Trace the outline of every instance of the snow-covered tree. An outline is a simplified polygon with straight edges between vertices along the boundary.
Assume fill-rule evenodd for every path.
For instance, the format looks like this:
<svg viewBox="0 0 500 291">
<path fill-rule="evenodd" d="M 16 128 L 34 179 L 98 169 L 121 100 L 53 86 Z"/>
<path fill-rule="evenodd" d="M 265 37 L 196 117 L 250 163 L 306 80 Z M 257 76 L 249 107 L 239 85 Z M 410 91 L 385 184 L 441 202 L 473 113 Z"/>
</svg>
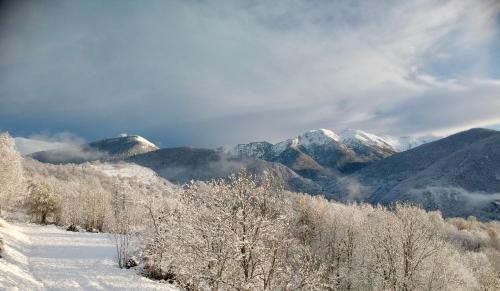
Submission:
<svg viewBox="0 0 500 291">
<path fill-rule="evenodd" d="M 296 199 L 295 208 L 298 214 L 294 234 L 312 255 L 312 267 L 316 269 L 314 275 L 320 277 L 319 285 L 333 289 L 366 289 L 368 285 L 366 273 L 366 267 L 364 262 L 366 250 L 366 232 L 364 228 L 366 215 L 373 210 L 370 206 L 343 205 L 330 203 L 326 199 L 319 197 L 300 196 Z"/>
<path fill-rule="evenodd" d="M 153 216 L 154 235 L 149 246 L 149 253 L 163 256 L 160 266 L 164 271 L 175 273 L 177 277 L 194 286 L 201 286 L 205 284 L 213 290 L 246 289 L 260 289 L 265 290 L 274 289 L 287 284 L 286 263 L 288 247 L 290 243 L 288 216 L 291 212 L 291 208 L 281 189 L 272 184 L 270 177 L 264 177 L 257 182 L 256 177 L 244 172 L 230 178 L 228 182 L 220 180 L 204 184 L 192 184 L 182 193 L 180 205 L 162 208 L 160 213 Z M 158 264 L 158 257 L 151 259 Z M 171 254 L 182 254 L 177 257 Z M 169 257 L 163 257 L 168 253 Z"/>
<path fill-rule="evenodd" d="M 130 251 L 131 238 L 135 223 L 139 223 L 135 209 L 135 202 L 131 198 L 132 189 L 130 189 L 126 183 L 120 179 L 118 179 L 112 199 L 112 217 L 111 228 L 115 242 L 118 264 L 121 269 L 128 266 Z"/>
<path fill-rule="evenodd" d="M 0 133 L 0 216 L 2 211 L 7 209 L 13 205 L 13 203 L 20 201 L 25 194 L 26 186 L 23 174 L 22 162 L 22 158 L 16 149 L 14 141 L 8 133 Z"/>
<path fill-rule="evenodd" d="M 463 283 L 458 280 L 457 269 L 445 267 L 457 265 L 453 262 L 457 257 L 450 250 L 450 245 L 446 243 L 433 217 L 420 208 L 406 204 L 396 204 L 393 211 L 379 206 L 368 220 L 369 241 L 370 247 L 367 253 L 369 260 L 369 267 L 373 277 L 373 285 L 382 289 L 401 290 L 439 289 L 438 286 L 459 286 Z"/>
<path fill-rule="evenodd" d="M 80 184 L 73 181 L 70 181 L 65 183 L 57 182 L 57 190 L 60 194 L 61 200 L 61 204 L 60 223 L 68 226 L 68 229 L 73 230 L 77 230 L 79 226 L 83 226 L 84 222 L 83 221 L 83 209 L 84 205 L 83 205 L 82 201 L 84 201 L 83 193 L 85 193 L 82 188 Z"/>
<path fill-rule="evenodd" d="M 110 216 L 110 202 L 111 197 L 110 193 L 99 187 L 91 187 L 84 193 L 83 200 L 83 217 L 84 228 L 89 231 L 97 231 L 102 232 L 104 228 L 106 222 Z"/>
<path fill-rule="evenodd" d="M 59 198 L 55 193 L 53 186 L 48 183 L 44 181 L 37 180 L 32 182 L 29 188 L 29 194 L 26 199 L 26 204 L 28 212 L 36 222 L 43 224 L 47 223 L 49 219 L 55 220 L 55 218 L 60 209 L 60 202 Z"/>
</svg>

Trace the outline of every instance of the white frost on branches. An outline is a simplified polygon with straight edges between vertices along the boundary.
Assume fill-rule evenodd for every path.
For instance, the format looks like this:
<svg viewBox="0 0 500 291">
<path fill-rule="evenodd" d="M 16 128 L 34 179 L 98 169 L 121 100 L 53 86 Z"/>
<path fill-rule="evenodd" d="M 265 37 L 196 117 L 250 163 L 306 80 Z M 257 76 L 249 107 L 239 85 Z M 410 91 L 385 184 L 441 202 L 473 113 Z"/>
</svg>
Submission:
<svg viewBox="0 0 500 291">
<path fill-rule="evenodd" d="M 8 210 L 12 207 L 23 198 L 26 190 L 26 187 L 23 174 L 22 162 L 22 158 L 16 149 L 14 141 L 8 133 L 0 133 L 0 216 L 3 210 Z"/>
</svg>

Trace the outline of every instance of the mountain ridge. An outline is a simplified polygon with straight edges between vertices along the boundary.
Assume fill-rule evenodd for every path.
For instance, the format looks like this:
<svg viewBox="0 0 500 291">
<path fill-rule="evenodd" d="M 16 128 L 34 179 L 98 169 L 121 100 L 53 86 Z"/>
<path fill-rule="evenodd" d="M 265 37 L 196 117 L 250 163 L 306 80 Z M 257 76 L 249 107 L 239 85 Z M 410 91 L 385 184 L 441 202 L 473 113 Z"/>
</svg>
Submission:
<svg viewBox="0 0 500 291">
<path fill-rule="evenodd" d="M 329 197 L 340 200 L 351 199 L 387 205 L 396 201 L 409 201 L 423 205 L 426 209 L 441 210 L 445 216 L 465 216 L 473 214 L 484 219 L 498 219 L 500 212 L 494 206 L 500 192 L 500 132 L 486 129 L 470 129 L 392 156 L 375 162 L 363 169 L 329 185 Z M 355 183 L 359 192 L 353 198 L 348 189 Z M 463 207 L 455 207 L 461 203 Z"/>
<path fill-rule="evenodd" d="M 324 129 L 307 132 L 296 137 L 279 143 L 257 142 L 238 145 L 228 150 L 219 150 L 182 147 L 166 149 L 160 149 L 136 136 L 107 139 L 91 143 L 84 149 L 86 154 L 98 153 L 103 156 L 92 156 L 103 161 L 121 160 L 150 168 L 162 177 L 177 183 L 184 183 L 194 180 L 208 180 L 227 177 L 244 167 L 257 175 L 267 172 L 277 177 L 287 190 L 323 195 L 336 200 L 353 200 L 388 205 L 397 201 L 408 201 L 420 204 L 428 210 L 441 210 L 445 216 L 461 216 L 474 215 L 482 219 L 496 219 L 500 217 L 500 132 L 486 129 L 471 129 L 397 153 L 390 143 L 395 141 L 357 130 L 344 131 L 339 135 Z M 63 161 L 64 155 L 55 155 L 59 162 L 76 162 L 72 160 Z M 47 157 L 36 153 L 34 159 Z"/>
</svg>

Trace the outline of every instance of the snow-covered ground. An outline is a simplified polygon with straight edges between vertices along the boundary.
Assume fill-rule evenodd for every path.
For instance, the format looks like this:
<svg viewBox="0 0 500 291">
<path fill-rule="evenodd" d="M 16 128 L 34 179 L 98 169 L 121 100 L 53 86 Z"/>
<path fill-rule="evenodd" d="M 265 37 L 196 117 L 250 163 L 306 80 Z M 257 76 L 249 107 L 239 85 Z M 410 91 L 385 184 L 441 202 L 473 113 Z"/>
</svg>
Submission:
<svg viewBox="0 0 500 291">
<path fill-rule="evenodd" d="M 106 175 L 112 177 L 131 178 L 142 183 L 151 185 L 157 183 L 161 180 L 162 183 L 170 187 L 172 190 L 178 186 L 160 177 L 156 172 L 149 168 L 145 167 L 132 163 L 118 162 L 104 163 L 100 163 L 95 163 L 88 165 L 91 167 L 102 172 Z"/>
<path fill-rule="evenodd" d="M 154 171 L 149 168 L 143 167 L 133 163 L 117 162 L 119 163 L 99 163 L 91 164 L 90 167 L 101 171 L 105 174 L 112 177 L 134 178 L 137 180 L 147 184 L 150 184 L 157 181 L 158 175 Z"/>
<path fill-rule="evenodd" d="M 0 290 L 167 290 L 172 291 L 177 289 L 167 284 L 156 282 L 140 276 L 133 270 L 118 269 L 115 259 L 115 247 L 109 235 L 79 232 L 69 232 L 54 226 L 43 226 L 28 224 L 10 224 L 0 220 L 0 236 L 4 238 L 5 249 L 0 260 Z"/>
</svg>

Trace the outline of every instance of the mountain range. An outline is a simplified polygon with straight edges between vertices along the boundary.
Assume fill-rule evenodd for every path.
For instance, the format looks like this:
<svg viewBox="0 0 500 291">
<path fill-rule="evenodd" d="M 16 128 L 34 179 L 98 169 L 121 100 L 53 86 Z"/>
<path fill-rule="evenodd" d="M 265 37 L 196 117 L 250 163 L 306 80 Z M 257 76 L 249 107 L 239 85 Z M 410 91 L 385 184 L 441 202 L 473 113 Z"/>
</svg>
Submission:
<svg viewBox="0 0 500 291">
<path fill-rule="evenodd" d="M 500 132 L 486 129 L 473 129 L 441 139 L 430 136 L 420 138 L 379 136 L 358 130 L 346 130 L 338 134 L 326 129 L 310 130 L 291 139 L 273 144 L 265 141 L 240 144 L 228 149 L 219 150 L 184 147 L 161 149 L 140 136 L 125 136 L 98 141 L 72 148 L 34 153 L 30 156 L 42 162 L 55 163 L 78 163 L 95 160 L 131 162 L 150 168 L 169 181 L 183 183 L 193 180 L 207 180 L 226 177 L 242 168 L 247 168 L 254 174 L 271 173 L 289 190 L 324 195 L 332 199 L 363 201 L 388 205 L 396 201 L 412 201 L 432 210 L 441 210 L 445 216 L 462 216 L 475 215 L 482 219 L 498 219 L 500 215 L 500 175 Z"/>
</svg>

